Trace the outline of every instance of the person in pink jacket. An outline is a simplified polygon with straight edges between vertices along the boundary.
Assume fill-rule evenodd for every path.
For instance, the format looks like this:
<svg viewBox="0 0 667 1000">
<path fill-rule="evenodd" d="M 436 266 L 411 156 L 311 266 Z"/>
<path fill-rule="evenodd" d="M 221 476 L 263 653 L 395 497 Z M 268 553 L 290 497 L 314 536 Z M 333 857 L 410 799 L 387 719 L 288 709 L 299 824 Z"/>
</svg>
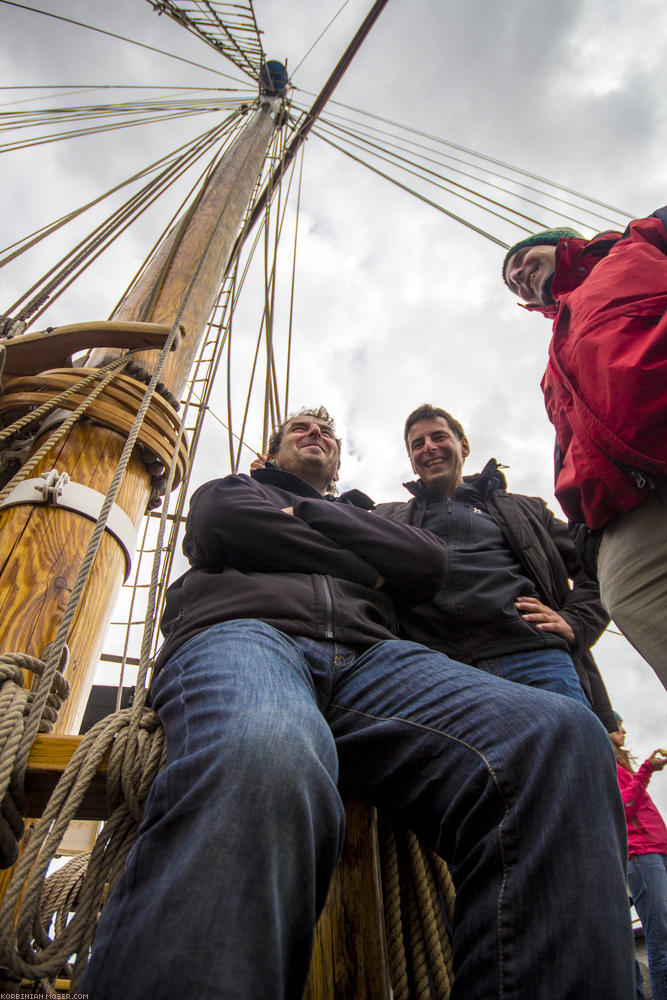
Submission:
<svg viewBox="0 0 667 1000">
<path fill-rule="evenodd" d="M 654 772 L 662 770 L 667 764 L 667 749 L 656 749 L 637 769 L 635 760 L 624 745 L 626 733 L 621 718 L 617 715 L 619 729 L 610 735 L 616 757 L 619 786 L 625 810 L 628 832 L 628 886 L 645 933 L 649 971 L 654 1000 L 667 1000 L 667 828 L 657 808 L 647 792 L 647 786 Z"/>
</svg>

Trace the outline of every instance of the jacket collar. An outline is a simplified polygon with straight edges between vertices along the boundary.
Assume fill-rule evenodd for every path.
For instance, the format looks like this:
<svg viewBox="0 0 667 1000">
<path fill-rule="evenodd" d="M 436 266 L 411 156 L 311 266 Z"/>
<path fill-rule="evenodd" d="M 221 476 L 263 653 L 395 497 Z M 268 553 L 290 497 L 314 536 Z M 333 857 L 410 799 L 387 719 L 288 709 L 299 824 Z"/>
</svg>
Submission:
<svg viewBox="0 0 667 1000">
<path fill-rule="evenodd" d="M 485 498 L 498 490 L 506 491 L 507 483 L 504 474 L 500 471 L 500 467 L 495 459 L 490 459 L 480 473 L 463 477 L 463 487 L 468 487 L 473 489 L 481 496 Z M 421 480 L 405 482 L 403 486 L 418 500 L 426 502 L 439 496 L 426 488 Z"/>
<path fill-rule="evenodd" d="M 321 499 L 354 506 L 371 511 L 375 505 L 371 498 L 359 490 L 353 489 L 338 495 L 332 493 L 323 495 L 310 485 L 299 477 L 275 465 L 269 465 L 262 469 L 252 470 L 251 477 L 264 484 L 274 486 L 303 497 Z"/>
</svg>

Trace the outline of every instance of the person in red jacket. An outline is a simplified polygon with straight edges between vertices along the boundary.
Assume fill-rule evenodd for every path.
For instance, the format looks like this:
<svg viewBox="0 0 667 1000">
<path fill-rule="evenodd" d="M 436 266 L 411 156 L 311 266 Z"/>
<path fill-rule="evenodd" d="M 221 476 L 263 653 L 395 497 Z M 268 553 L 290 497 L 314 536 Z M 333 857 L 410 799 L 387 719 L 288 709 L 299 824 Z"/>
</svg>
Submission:
<svg viewBox="0 0 667 1000">
<path fill-rule="evenodd" d="M 667 765 L 667 749 L 657 749 L 635 771 L 635 760 L 624 746 L 626 733 L 621 717 L 617 715 L 619 728 L 616 733 L 610 734 L 617 762 L 618 779 L 626 815 L 628 831 L 628 886 L 645 933 L 650 977 L 654 1000 L 667 1000 L 667 828 L 658 810 L 646 790 L 653 773 L 660 771 Z"/>
<path fill-rule="evenodd" d="M 667 649 L 663 624 L 667 615 L 667 207 L 646 218 L 633 221 L 624 234 L 606 232 L 588 241 L 569 229 L 543 231 L 520 241 L 507 251 L 502 275 L 509 288 L 527 307 L 553 319 L 553 335 L 542 385 L 547 411 L 557 436 L 555 493 L 568 518 L 582 526 L 577 536 L 584 564 L 598 575 L 603 603 L 618 626 L 667 686 Z"/>
</svg>

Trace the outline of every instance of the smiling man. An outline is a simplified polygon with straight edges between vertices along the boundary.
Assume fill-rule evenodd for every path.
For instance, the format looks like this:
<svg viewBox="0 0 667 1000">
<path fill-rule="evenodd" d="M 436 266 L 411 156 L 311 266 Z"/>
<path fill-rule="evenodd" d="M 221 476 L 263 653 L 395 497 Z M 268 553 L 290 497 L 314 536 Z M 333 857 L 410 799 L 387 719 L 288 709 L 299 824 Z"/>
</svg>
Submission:
<svg viewBox="0 0 667 1000">
<path fill-rule="evenodd" d="M 471 451 L 461 423 L 446 411 L 426 404 L 411 412 L 405 423 L 404 439 L 417 481 L 404 484 L 413 497 L 409 502 L 377 505 L 376 512 L 430 530 L 447 542 L 449 557 L 445 581 L 435 598 L 401 613 L 402 635 L 509 680 L 551 690 L 592 706 L 610 733 L 617 725 L 602 681 L 589 650 L 609 621 L 600 603 L 597 585 L 581 570 L 567 526 L 554 517 L 541 499 L 506 492 L 506 480 L 495 459 L 490 459 L 480 474 L 463 477 L 463 466 Z"/>
<path fill-rule="evenodd" d="M 508 250 L 503 263 L 503 280 L 526 308 L 553 320 L 553 335 L 542 385 L 547 413 L 555 429 L 557 442 L 555 495 L 575 528 L 580 554 L 590 572 L 599 578 L 602 601 L 619 628 L 654 669 L 667 688 L 667 646 L 664 623 L 667 616 L 667 207 L 646 218 L 634 220 L 623 234 L 609 231 L 587 240 L 571 229 L 546 230 L 524 238 Z"/>
<path fill-rule="evenodd" d="M 82 989 L 95 1000 L 302 1000 L 315 926 L 343 843 L 344 812 L 338 785 L 384 809 L 448 861 L 458 891 L 453 941 L 456 994 L 488 1000 L 569 1000 L 575 997 L 627 1000 L 633 983 L 632 940 L 625 886 L 625 829 L 609 740 L 590 711 L 571 700 L 509 684 L 417 644 L 396 640 L 397 612 L 434 595 L 443 580 L 446 555 L 443 543 L 428 531 L 373 516 L 369 498 L 355 490 L 333 497 L 341 447 L 326 409 L 320 408 L 289 417 L 270 439 L 267 467 L 206 482 L 192 497 L 183 546 L 191 568 L 169 587 L 161 628 L 166 637 L 151 686 L 151 699 L 166 732 L 168 762 L 153 784 L 136 844 L 103 912 Z"/>
</svg>

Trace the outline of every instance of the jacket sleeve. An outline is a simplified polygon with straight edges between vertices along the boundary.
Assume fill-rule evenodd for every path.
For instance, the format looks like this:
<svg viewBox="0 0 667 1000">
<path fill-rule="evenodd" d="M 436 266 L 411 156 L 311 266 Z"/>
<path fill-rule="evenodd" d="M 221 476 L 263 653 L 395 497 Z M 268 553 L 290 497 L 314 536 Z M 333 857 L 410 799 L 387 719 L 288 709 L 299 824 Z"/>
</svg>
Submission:
<svg viewBox="0 0 667 1000">
<path fill-rule="evenodd" d="M 193 495 L 187 519 L 183 550 L 193 568 L 230 566 L 243 572 L 296 573 L 323 573 L 373 588 L 377 584 L 378 571 L 350 546 L 344 545 L 314 529 L 299 517 L 289 515 L 257 488 L 249 477 L 232 475 L 205 484 Z M 323 500 L 313 502 L 324 507 L 335 506 Z"/>
<path fill-rule="evenodd" d="M 642 801 L 647 795 L 647 787 L 654 770 L 648 758 L 634 774 L 618 765 L 619 784 L 627 822 L 631 823 Z"/>
<path fill-rule="evenodd" d="M 572 583 L 571 587 L 561 607 L 556 609 L 574 630 L 577 651 L 584 653 L 597 641 L 608 624 L 610 619 L 600 600 L 598 583 L 583 570 L 577 556 L 575 544 L 566 524 L 555 517 L 545 506 L 546 518 L 546 526 L 563 560 Z"/>
<path fill-rule="evenodd" d="M 298 499 L 293 506 L 295 514 L 320 534 L 334 542 L 348 547 L 370 564 L 385 581 L 384 588 L 400 607 L 410 607 L 423 602 L 435 594 L 444 581 L 447 553 L 445 543 L 430 532 L 381 517 L 374 516 L 371 512 L 350 506 L 323 503 L 313 499 Z"/>
</svg>

